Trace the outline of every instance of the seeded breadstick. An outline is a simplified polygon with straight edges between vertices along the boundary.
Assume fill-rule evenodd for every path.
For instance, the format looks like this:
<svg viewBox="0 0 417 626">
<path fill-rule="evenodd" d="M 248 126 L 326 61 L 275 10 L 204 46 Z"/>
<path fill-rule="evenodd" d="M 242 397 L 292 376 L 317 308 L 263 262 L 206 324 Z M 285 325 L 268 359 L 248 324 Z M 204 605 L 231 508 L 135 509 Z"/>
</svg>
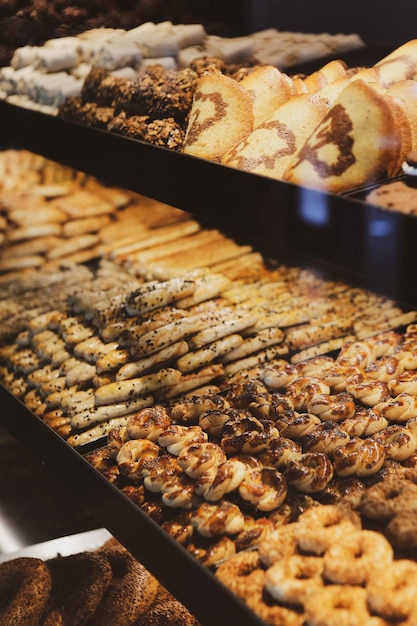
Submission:
<svg viewBox="0 0 417 626">
<path fill-rule="evenodd" d="M 267 328 L 260 331 L 252 337 L 246 338 L 240 346 L 223 356 L 222 362 L 226 363 L 247 357 L 263 349 L 283 342 L 284 338 L 284 334 L 282 330 L 278 328 Z"/>
<path fill-rule="evenodd" d="M 73 415 L 70 420 L 71 426 L 75 429 L 81 429 L 86 428 L 96 423 L 105 421 L 113 418 L 131 414 L 138 411 L 143 408 L 151 406 L 154 401 L 153 397 L 149 395 L 138 399 L 132 400 L 122 403 L 117 403 L 106 406 L 94 407 Z"/>
<path fill-rule="evenodd" d="M 243 338 L 237 334 L 231 334 L 226 337 L 222 338 L 207 345 L 203 348 L 188 353 L 176 361 L 176 366 L 183 372 L 189 372 L 208 364 L 239 346 L 243 343 Z"/>
<path fill-rule="evenodd" d="M 162 368 L 159 372 L 138 378 L 110 383 L 96 389 L 95 396 L 95 402 L 96 406 L 108 405 L 115 403 L 125 402 L 152 392 L 161 392 L 178 383 L 182 375 L 180 371 L 172 368 Z"/>
<path fill-rule="evenodd" d="M 298 329 L 290 330 L 287 334 L 285 341 L 291 351 L 309 347 L 327 340 L 333 339 L 341 336 L 352 330 L 352 324 L 351 320 L 345 320 L 337 318 L 324 323 L 307 325 Z"/>
<path fill-rule="evenodd" d="M 281 345 L 271 347 L 261 351 L 254 355 L 225 364 L 224 369 L 226 376 L 231 376 L 241 371 L 251 369 L 266 362 L 285 356 L 288 352 L 287 346 L 280 344 Z"/>
<path fill-rule="evenodd" d="M 192 373 L 183 375 L 180 382 L 168 389 L 164 396 L 167 399 L 179 397 L 193 390 L 209 384 L 212 381 L 222 377 L 224 373 L 223 366 L 220 364 L 212 364 Z"/>
<path fill-rule="evenodd" d="M 152 285 L 149 287 L 140 287 L 127 298 L 126 305 L 126 309 L 129 316 L 142 315 L 157 308 L 163 307 L 177 300 L 190 295 L 194 292 L 195 286 L 195 282 L 191 280 L 179 278 L 173 278 L 173 279 Z"/>
<path fill-rule="evenodd" d="M 129 419 L 130 415 L 126 415 L 121 417 L 110 419 L 97 425 L 92 428 L 79 433 L 74 434 L 68 437 L 66 441 L 71 447 L 78 447 L 98 440 L 107 436 L 110 431 L 121 426 L 125 426 Z"/>
<path fill-rule="evenodd" d="M 343 346 L 346 341 L 350 341 L 355 340 L 356 337 L 353 335 L 349 335 L 323 342 L 306 349 L 302 350 L 291 356 L 290 361 L 293 363 L 297 363 L 313 358 L 313 357 L 323 355 L 339 349 Z"/>
<path fill-rule="evenodd" d="M 116 381 L 130 379 L 153 369 L 157 366 L 162 364 L 166 364 L 184 355 L 189 351 L 189 347 L 187 341 L 179 341 L 178 343 L 172 344 L 148 357 L 137 361 L 127 363 L 121 366 L 116 375 Z"/>
<path fill-rule="evenodd" d="M 201 331 L 192 337 L 189 342 L 192 348 L 199 348 L 233 333 L 236 333 L 254 325 L 258 318 L 257 313 L 239 314 L 236 313 L 232 315 L 221 319 L 219 324 L 216 325 Z"/>
</svg>

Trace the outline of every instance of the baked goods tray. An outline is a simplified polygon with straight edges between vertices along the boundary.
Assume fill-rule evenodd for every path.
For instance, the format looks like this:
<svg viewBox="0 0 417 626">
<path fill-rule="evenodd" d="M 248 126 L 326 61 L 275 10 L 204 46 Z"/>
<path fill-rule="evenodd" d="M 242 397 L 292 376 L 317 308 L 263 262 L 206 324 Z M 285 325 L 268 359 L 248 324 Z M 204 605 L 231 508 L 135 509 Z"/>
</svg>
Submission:
<svg viewBox="0 0 417 626">
<path fill-rule="evenodd" d="M 211 571 L 200 563 L 177 542 L 158 526 L 155 522 L 103 476 L 78 452 L 71 447 L 37 416 L 0 384 L 0 424 L 5 428 L 73 494 L 96 519 L 103 526 L 131 552 L 179 600 L 197 617 L 203 626 L 229 626 L 233 623 L 241 623 L 247 626 L 265 626 L 264 622 L 245 606 L 243 602 L 218 581 Z"/>
<path fill-rule="evenodd" d="M 333 277 L 344 279 L 381 293 L 413 307 L 417 305 L 417 277 L 414 267 L 414 247 L 417 240 L 417 221 L 415 217 L 372 206 L 353 196 L 337 196 L 245 172 L 150 144 L 72 122 L 40 112 L 22 108 L 0 100 L 0 128 L 3 145 L 30 150 L 52 160 L 85 172 L 110 184 L 123 187 L 177 207 L 210 224 L 226 230 L 239 241 L 252 244 L 255 248 L 279 262 L 295 263 L 319 270 Z"/>
</svg>

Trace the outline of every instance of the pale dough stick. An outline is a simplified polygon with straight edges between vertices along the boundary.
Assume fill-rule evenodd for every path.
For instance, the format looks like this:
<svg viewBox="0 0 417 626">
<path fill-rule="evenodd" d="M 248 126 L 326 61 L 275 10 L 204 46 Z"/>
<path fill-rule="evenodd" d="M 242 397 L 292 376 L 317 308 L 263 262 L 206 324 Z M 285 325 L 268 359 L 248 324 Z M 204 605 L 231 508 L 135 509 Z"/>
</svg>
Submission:
<svg viewBox="0 0 417 626">
<path fill-rule="evenodd" d="M 152 406 L 154 399 L 151 395 L 137 399 L 128 401 L 124 403 L 114 404 L 107 406 L 93 407 L 92 409 L 88 409 L 71 416 L 70 423 L 74 429 L 81 429 L 86 428 L 95 423 L 105 421 L 112 418 L 124 416 L 138 411 L 143 408 Z"/>
<path fill-rule="evenodd" d="M 182 298 L 176 302 L 176 306 L 179 308 L 187 309 L 206 300 L 212 299 L 218 297 L 222 292 L 226 288 L 230 285 L 230 279 L 225 276 L 218 274 L 208 274 L 210 275 L 200 278 L 196 283 L 196 287 L 193 294 L 187 297 Z"/>
<path fill-rule="evenodd" d="M 245 315 L 235 313 L 234 315 L 221 319 L 219 324 L 201 331 L 192 337 L 189 342 L 192 348 L 199 348 L 233 333 L 236 333 L 254 325 L 258 319 L 258 313 L 249 313 Z"/>
<path fill-rule="evenodd" d="M 224 366 L 225 376 L 232 376 L 242 371 L 253 369 L 257 366 L 288 354 L 288 347 L 281 345 L 275 347 L 271 347 L 259 352 L 255 355 L 229 363 Z"/>
<path fill-rule="evenodd" d="M 99 236 L 96 234 L 86 234 L 75 237 L 71 237 L 70 239 L 63 239 L 59 245 L 47 251 L 46 255 L 49 260 L 59 258 L 82 251 L 88 248 L 92 248 L 99 243 Z"/>
<path fill-rule="evenodd" d="M 61 224 L 54 222 L 49 223 L 43 222 L 44 223 L 34 224 L 9 230 L 7 237 L 9 242 L 13 242 L 25 240 L 33 238 L 48 236 L 61 236 L 62 228 Z"/>
<path fill-rule="evenodd" d="M 105 215 L 75 219 L 67 221 L 63 226 L 63 236 L 67 238 L 73 237 L 92 232 L 99 232 L 101 228 L 102 228 L 111 222 L 111 217 L 107 214 Z"/>
<path fill-rule="evenodd" d="M 337 318 L 322 324 L 310 325 L 289 331 L 286 337 L 286 343 L 289 349 L 293 351 L 309 347 L 327 340 L 333 339 L 342 336 L 347 332 L 351 332 L 353 324 L 351 320 L 344 320 Z"/>
<path fill-rule="evenodd" d="M 43 223 L 62 224 L 68 219 L 68 215 L 62 210 L 50 203 L 39 204 L 37 201 L 34 209 L 28 199 L 25 206 L 22 205 L 21 208 L 16 208 L 9 211 L 8 214 L 9 219 L 20 227 L 26 227 L 40 225 Z"/>
<path fill-rule="evenodd" d="M 96 362 L 96 366 L 97 374 L 101 374 L 115 369 L 120 366 L 128 362 L 131 356 L 128 350 L 118 348 L 106 354 L 99 357 Z"/>
<path fill-rule="evenodd" d="M 354 327 L 355 333 L 358 339 L 365 339 L 381 332 L 403 326 L 416 321 L 417 319 L 417 311 L 412 311 L 391 317 L 375 320 L 375 325 L 369 324 L 367 319 L 363 324 L 357 323 Z"/>
<path fill-rule="evenodd" d="M 314 357 L 323 355 L 339 349 L 343 346 L 346 341 L 351 341 L 356 339 L 355 335 L 349 335 L 323 342 L 309 348 L 302 350 L 291 356 L 290 361 L 293 363 L 298 363 Z"/>
<path fill-rule="evenodd" d="M 267 328 L 258 332 L 255 336 L 244 339 L 242 345 L 228 353 L 223 357 L 222 362 L 227 363 L 239 359 L 244 358 L 261 350 L 266 348 L 283 342 L 284 338 L 284 334 L 282 330 L 278 328 Z"/>
<path fill-rule="evenodd" d="M 162 364 L 165 364 L 184 355 L 189 351 L 189 347 L 187 341 L 181 341 L 170 345 L 147 358 L 132 362 L 127 363 L 121 367 L 116 374 L 116 381 L 133 378 Z"/>
<path fill-rule="evenodd" d="M 85 362 L 81 362 L 69 370 L 66 374 L 65 379 L 67 386 L 72 386 L 78 384 L 84 383 L 92 380 L 96 373 L 96 369 L 95 365 L 89 364 Z"/>
<path fill-rule="evenodd" d="M 182 375 L 180 371 L 172 368 L 163 368 L 158 372 L 134 379 L 110 383 L 96 389 L 95 396 L 95 402 L 96 406 L 108 405 L 112 403 L 124 402 L 155 391 L 161 392 L 178 383 Z"/>
<path fill-rule="evenodd" d="M 209 325 L 210 321 L 208 318 L 209 316 L 204 317 L 200 315 L 190 315 L 192 316 L 182 318 L 169 323 L 162 327 L 153 330 L 140 337 L 134 346 L 132 344 L 131 351 L 134 356 L 142 356 L 149 355 L 162 349 L 171 344 L 183 339 L 187 336 Z M 212 324 L 214 322 L 213 317 L 211 317 Z"/>
<path fill-rule="evenodd" d="M 200 224 L 192 220 L 188 220 L 182 223 L 161 227 L 154 230 L 148 230 L 143 233 L 143 239 L 135 238 L 134 233 L 126 237 L 127 243 L 117 243 L 117 230 L 116 232 L 117 223 L 112 227 L 115 232 L 115 238 L 116 244 L 112 244 L 110 240 L 106 245 L 108 246 L 104 250 L 111 253 L 111 258 L 121 261 L 125 260 L 128 256 L 147 248 L 154 248 L 172 241 L 176 241 L 180 238 L 193 234 L 201 230 Z"/>
<path fill-rule="evenodd" d="M 114 213 L 114 207 L 112 203 L 101 199 L 87 190 L 82 190 L 69 195 L 55 200 L 54 204 L 69 214 L 73 218 L 83 218 L 98 215 L 105 213 Z"/>
<path fill-rule="evenodd" d="M 126 307 L 128 315 L 132 316 L 145 314 L 155 309 L 163 307 L 177 300 L 190 295 L 195 291 L 195 281 L 179 278 L 175 278 L 160 283 L 145 291 L 140 289 L 127 298 Z"/>
<path fill-rule="evenodd" d="M 199 368 L 210 363 L 214 360 L 220 357 L 239 346 L 243 343 L 243 338 L 237 334 L 233 334 L 218 340 L 196 351 L 188 353 L 176 361 L 176 366 L 183 372 L 189 372 Z"/>
<path fill-rule="evenodd" d="M 163 396 L 168 399 L 175 398 L 209 383 L 214 380 L 223 377 L 223 368 L 221 364 L 213 364 L 187 375 L 184 375 L 179 382 L 168 390 Z"/>
<path fill-rule="evenodd" d="M 118 349 L 119 344 L 115 342 L 106 343 L 102 342 L 100 338 L 96 336 L 91 336 L 74 346 L 74 355 L 87 361 L 95 363 L 101 357 L 106 355 L 111 352 Z"/>
<path fill-rule="evenodd" d="M 74 434 L 68 437 L 66 441 L 70 446 L 75 447 L 81 446 L 91 442 L 97 441 L 99 439 L 106 437 L 110 431 L 121 426 L 125 426 L 129 419 L 130 415 L 126 415 L 121 417 L 110 419 L 97 425 L 94 427 L 83 432 Z"/>
<path fill-rule="evenodd" d="M 11 245 L 7 245 L 2 252 L 1 258 L 5 258 L 27 256 L 39 254 L 39 255 L 43 256 L 44 252 L 51 247 L 60 243 L 61 239 L 55 236 L 46 236 L 27 240 Z"/>
<path fill-rule="evenodd" d="M 28 256 L 8 257 L 0 259 L 0 272 L 5 272 L 28 269 L 32 269 L 39 268 L 43 266 L 45 262 L 45 258 L 40 255 L 26 255 Z"/>
<path fill-rule="evenodd" d="M 63 412 L 68 415 L 71 416 L 71 415 L 94 407 L 94 388 L 89 388 L 89 389 L 76 392 L 66 397 L 61 399 L 60 406 Z"/>
</svg>

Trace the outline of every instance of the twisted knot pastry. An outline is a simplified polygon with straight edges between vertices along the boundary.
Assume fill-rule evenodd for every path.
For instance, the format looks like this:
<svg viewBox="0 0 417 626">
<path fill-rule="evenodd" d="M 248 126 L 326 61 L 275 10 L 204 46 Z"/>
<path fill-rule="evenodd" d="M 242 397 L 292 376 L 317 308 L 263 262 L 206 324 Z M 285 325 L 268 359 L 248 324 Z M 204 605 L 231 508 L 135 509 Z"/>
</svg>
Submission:
<svg viewBox="0 0 417 626">
<path fill-rule="evenodd" d="M 242 531 L 244 524 L 244 517 L 238 506 L 228 501 L 224 501 L 219 504 L 202 503 L 196 510 L 192 512 L 191 519 L 191 524 L 199 534 L 205 537 L 214 537 L 218 535 L 235 535 Z"/>
<path fill-rule="evenodd" d="M 184 470 L 186 474 L 192 478 L 199 478 L 211 470 L 217 472 L 218 466 L 226 461 L 226 455 L 220 446 L 214 443 L 209 443 L 192 443 L 184 447 L 179 454 L 177 458 L 178 465 Z"/>
<path fill-rule="evenodd" d="M 175 516 L 175 518 L 164 521 L 161 526 L 165 531 L 179 543 L 184 546 L 188 544 L 192 537 L 193 533 L 193 529 L 191 523 L 191 511 L 184 511 Z"/>
<path fill-rule="evenodd" d="M 245 475 L 239 486 L 239 494 L 243 500 L 248 502 L 260 511 L 271 511 L 278 508 L 285 500 L 287 493 L 287 482 L 283 474 L 274 468 L 270 467 L 262 467 L 247 470 Z"/>
<path fill-rule="evenodd" d="M 356 407 L 352 396 L 346 392 L 341 392 L 333 395 L 323 394 L 316 395 L 307 403 L 307 411 L 316 415 L 323 421 L 327 420 L 338 421 L 351 418 L 355 413 Z"/>
<path fill-rule="evenodd" d="M 294 534 L 297 545 L 300 550 L 311 553 L 317 556 L 323 555 L 333 542 L 343 542 L 345 535 L 355 530 L 361 530 L 361 520 L 359 515 L 354 511 L 346 506 L 338 504 L 326 505 L 313 506 L 302 514 L 294 526 Z"/>
<path fill-rule="evenodd" d="M 116 457 L 116 461 L 122 474 L 126 475 L 134 482 L 139 482 L 144 476 L 151 461 L 158 457 L 160 452 L 160 447 L 156 444 L 146 439 L 140 439 L 136 440 L 129 440 L 122 445 Z"/>
<path fill-rule="evenodd" d="M 160 490 L 162 503 L 169 507 L 176 508 L 182 508 L 187 510 L 194 509 L 200 503 L 200 499 L 195 492 L 194 481 L 187 476 L 184 472 L 178 473 L 173 472 L 172 475 L 165 476 L 165 478 L 160 480 Z"/>
<path fill-rule="evenodd" d="M 303 438 L 309 432 L 314 429 L 317 425 L 321 424 L 320 418 L 310 413 L 302 413 L 292 412 L 294 413 L 283 416 L 277 420 L 276 425 L 278 428 L 281 436 L 297 441 Z"/>
<path fill-rule="evenodd" d="M 259 395 L 262 395 L 268 392 L 268 391 L 262 380 L 250 380 L 248 381 L 236 382 L 232 384 L 228 393 L 227 398 L 235 408 L 242 409 L 246 409 L 251 402 L 256 402 Z"/>
<path fill-rule="evenodd" d="M 379 403 L 374 406 L 374 411 L 380 415 L 388 419 L 389 421 L 404 422 L 417 415 L 417 397 L 408 393 L 402 392 L 394 398 L 391 398 L 384 402 Z"/>
<path fill-rule="evenodd" d="M 417 395 L 417 372 L 413 370 L 406 370 L 400 374 L 392 379 L 388 383 L 388 388 L 392 396 L 397 396 L 403 393 L 409 394 L 413 396 Z"/>
<path fill-rule="evenodd" d="M 374 379 L 380 382 L 388 383 L 392 379 L 401 374 L 405 370 L 401 360 L 392 356 L 386 356 L 371 362 L 365 369 L 365 375 Z"/>
<path fill-rule="evenodd" d="M 302 453 L 301 445 L 290 439 L 280 435 L 279 437 L 271 440 L 267 448 L 260 453 L 258 458 L 262 463 L 265 466 L 273 467 L 281 469 L 286 468 L 290 460 L 298 459 Z"/>
<path fill-rule="evenodd" d="M 300 377 L 300 368 L 298 364 L 292 364 L 282 360 L 277 361 L 264 367 L 260 374 L 260 378 L 268 389 L 280 390 L 284 390 L 298 378 Z"/>
<path fill-rule="evenodd" d="M 334 471 L 340 476 L 349 476 L 354 475 L 360 477 L 369 476 L 379 471 L 383 465 L 386 457 L 384 447 L 374 439 L 370 438 L 363 439 L 357 438 L 353 438 L 347 443 L 335 449 L 333 456 L 333 463 Z"/>
<path fill-rule="evenodd" d="M 302 440 L 302 447 L 304 452 L 318 452 L 326 454 L 331 457 L 333 454 L 336 448 L 347 443 L 350 439 L 349 435 L 344 429 L 340 428 L 338 423 L 333 421 L 325 421 L 315 427 L 315 428 L 308 432 Z"/>
<path fill-rule="evenodd" d="M 295 410 L 300 411 L 306 411 L 309 403 L 316 397 L 320 395 L 326 394 L 326 395 L 330 394 L 330 387 L 325 383 L 318 379 L 306 377 L 301 377 L 296 379 L 287 387 L 285 395 L 289 398 L 293 405 Z"/>
<path fill-rule="evenodd" d="M 229 401 L 223 396 L 216 394 L 204 394 L 200 396 L 194 396 L 190 398 L 182 400 L 174 405 L 171 410 L 171 416 L 174 421 L 187 425 L 199 423 L 201 416 L 207 412 L 214 411 L 223 411 L 231 406 Z"/>
<path fill-rule="evenodd" d="M 210 481 L 208 481 L 207 487 L 203 490 L 201 492 L 205 499 L 210 502 L 221 500 L 225 494 L 229 493 L 238 489 L 247 472 L 247 465 L 237 458 L 230 458 L 218 467 L 214 474 L 214 478 Z M 198 482 L 198 487 L 200 487 L 200 478 Z M 200 493 L 198 489 L 196 493 Z"/>
<path fill-rule="evenodd" d="M 356 410 L 355 414 L 352 418 L 344 420 L 339 424 L 340 428 L 354 438 L 357 437 L 368 437 L 384 429 L 389 423 L 387 419 L 379 414 L 372 408 L 361 407 Z"/>
<path fill-rule="evenodd" d="M 381 431 L 373 436 L 373 439 L 383 447 L 386 457 L 398 461 L 403 461 L 409 458 L 417 449 L 417 435 L 409 428 L 398 425 L 391 425 Z"/>
<path fill-rule="evenodd" d="M 331 544 L 324 554 L 324 574 L 326 578 L 334 583 L 351 585 L 362 585 L 367 583 L 376 567 L 382 570 L 389 567 L 393 560 L 393 548 L 387 539 L 380 533 L 373 531 L 360 529 L 352 531 L 345 536 L 343 541 L 338 541 Z"/>
<path fill-rule="evenodd" d="M 179 465 L 176 457 L 168 454 L 164 454 L 156 458 L 151 462 L 148 465 L 146 469 L 146 475 L 144 475 L 144 484 L 146 488 L 155 493 L 160 493 L 163 491 L 165 483 L 175 477 L 180 477 L 183 473 L 183 471 Z"/>
<path fill-rule="evenodd" d="M 188 552 L 201 563 L 207 567 L 213 567 L 233 557 L 236 553 L 235 541 L 231 538 L 226 536 L 221 537 L 216 537 L 207 543 L 207 539 L 201 540 L 198 536 L 194 542 L 190 542 L 186 547 L 187 551 Z"/>
<path fill-rule="evenodd" d="M 148 439 L 154 442 L 157 442 L 160 434 L 171 426 L 171 418 L 166 408 L 159 405 L 143 408 L 137 413 L 129 418 L 126 425 L 126 433 L 130 439 Z"/>
<path fill-rule="evenodd" d="M 293 411 L 294 406 L 290 399 L 279 393 L 272 393 L 274 394 L 265 393 L 258 396 L 256 401 L 250 402 L 247 408 L 250 412 L 252 414 L 259 419 L 266 419 L 274 421 L 280 416 Z"/>
<path fill-rule="evenodd" d="M 388 400 L 390 396 L 388 388 L 386 384 L 372 379 L 364 379 L 358 382 L 352 379 L 350 379 L 346 386 L 346 391 L 352 395 L 357 400 L 367 406 L 371 407 L 381 402 L 384 402 Z"/>
<path fill-rule="evenodd" d="M 227 455 L 238 454 L 255 454 L 263 450 L 268 446 L 271 439 L 279 436 L 279 432 L 274 423 L 268 420 L 260 420 L 249 414 L 239 421 L 230 421 L 224 424 L 221 442 L 222 447 Z"/>
<path fill-rule="evenodd" d="M 371 342 L 361 341 L 348 341 L 342 347 L 337 357 L 336 362 L 344 366 L 357 366 L 365 368 L 376 359 L 377 351 Z"/>
<path fill-rule="evenodd" d="M 376 359 L 383 356 L 395 354 L 399 348 L 403 341 L 404 336 L 400 333 L 390 330 L 391 331 L 382 332 L 366 339 L 366 343 L 371 346 Z"/>
<path fill-rule="evenodd" d="M 327 456 L 321 453 L 315 452 L 301 454 L 301 458 L 289 462 L 288 466 L 284 474 L 289 485 L 304 493 L 315 493 L 324 489 L 331 480 L 333 476 L 333 468 L 331 463 Z"/>
<path fill-rule="evenodd" d="M 249 550 L 250 548 L 259 547 L 260 543 L 266 539 L 274 530 L 274 522 L 268 517 L 255 518 L 245 515 L 244 529 L 238 534 L 235 540 L 236 551 Z"/>
<path fill-rule="evenodd" d="M 394 355 L 400 363 L 402 370 L 415 370 L 417 367 L 417 346 L 415 340 L 412 345 L 408 347 L 408 348 L 404 345 L 394 352 Z"/>
<path fill-rule="evenodd" d="M 218 409 L 211 409 L 202 413 L 199 418 L 199 425 L 206 433 L 213 437 L 220 437 L 222 434 L 224 425 L 228 422 L 237 422 L 243 418 L 248 417 L 248 413 L 246 411 L 232 408 L 226 408 L 224 409 L 220 408 Z"/>
<path fill-rule="evenodd" d="M 160 446 L 167 449 L 169 453 L 177 456 L 184 447 L 192 443 L 205 443 L 208 439 L 207 434 L 202 430 L 200 426 L 185 426 L 172 424 L 158 436 L 158 442 Z"/>
<path fill-rule="evenodd" d="M 353 365 L 344 365 L 336 361 L 331 368 L 330 366 L 325 372 L 323 378 L 324 382 L 331 388 L 334 393 L 338 393 L 346 391 L 346 387 L 349 381 L 353 380 L 358 382 L 366 377 L 363 368 Z"/>
</svg>

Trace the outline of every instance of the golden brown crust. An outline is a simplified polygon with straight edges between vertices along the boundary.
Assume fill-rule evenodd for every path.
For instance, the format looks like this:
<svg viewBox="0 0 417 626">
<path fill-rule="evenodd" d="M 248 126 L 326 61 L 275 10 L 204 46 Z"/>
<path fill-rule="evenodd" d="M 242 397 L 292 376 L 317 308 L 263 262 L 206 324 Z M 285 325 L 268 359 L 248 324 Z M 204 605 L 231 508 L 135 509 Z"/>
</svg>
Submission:
<svg viewBox="0 0 417 626">
<path fill-rule="evenodd" d="M 38 626 L 41 621 L 42 615 L 49 597 L 52 584 L 51 575 L 47 565 L 42 560 L 35 558 L 21 557 L 0 564 L 0 624 L 18 624 L 22 626 Z"/>
</svg>

